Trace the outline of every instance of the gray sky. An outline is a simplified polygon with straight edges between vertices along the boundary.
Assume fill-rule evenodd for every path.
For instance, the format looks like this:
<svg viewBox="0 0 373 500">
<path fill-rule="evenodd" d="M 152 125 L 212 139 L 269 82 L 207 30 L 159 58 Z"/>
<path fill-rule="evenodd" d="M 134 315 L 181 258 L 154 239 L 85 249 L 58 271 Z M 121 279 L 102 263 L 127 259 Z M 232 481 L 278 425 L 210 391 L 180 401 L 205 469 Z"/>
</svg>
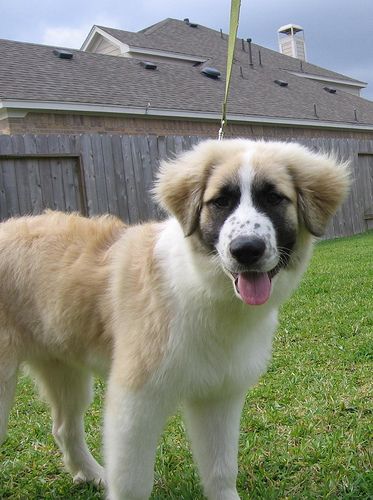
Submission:
<svg viewBox="0 0 373 500">
<path fill-rule="evenodd" d="M 239 36 L 246 38 L 250 37 L 256 43 L 277 51 L 277 29 L 282 25 L 292 23 L 301 25 L 305 32 L 307 56 L 309 62 L 349 76 L 368 83 L 368 88 L 363 93 L 363 97 L 373 100 L 373 0 L 242 0 L 239 32 Z M 222 28 L 227 33 L 229 24 L 230 0 L 66 0 L 59 2 L 52 0 L 0 0 L 0 38 L 77 48 L 81 46 L 93 23 L 131 31 L 137 31 L 168 17 L 183 19 L 187 17 L 192 21 L 216 29 Z"/>
</svg>

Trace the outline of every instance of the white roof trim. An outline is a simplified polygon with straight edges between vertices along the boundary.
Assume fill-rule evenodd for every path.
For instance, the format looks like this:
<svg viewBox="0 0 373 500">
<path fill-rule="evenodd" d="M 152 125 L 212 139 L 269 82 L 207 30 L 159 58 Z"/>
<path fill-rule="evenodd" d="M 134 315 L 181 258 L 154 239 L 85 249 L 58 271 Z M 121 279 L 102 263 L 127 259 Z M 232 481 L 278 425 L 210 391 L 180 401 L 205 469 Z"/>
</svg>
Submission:
<svg viewBox="0 0 373 500">
<path fill-rule="evenodd" d="M 128 45 L 125 44 L 106 32 L 100 28 L 96 26 L 93 26 L 88 36 L 84 42 L 80 50 L 85 51 L 86 51 L 89 46 L 93 41 L 96 34 L 98 34 L 102 36 L 112 43 L 120 49 L 121 53 L 125 53 L 128 52 Z"/>
<path fill-rule="evenodd" d="M 130 107 L 111 105 L 103 105 L 87 103 L 62 102 L 52 101 L 30 101 L 0 100 L 0 111 L 5 110 L 49 111 L 64 112 L 97 113 L 121 115 L 130 115 L 182 119 L 211 120 L 219 123 L 221 119 L 221 114 L 213 112 L 196 112 L 185 110 L 163 109 L 162 108 Z M 231 122 L 273 125 L 294 126 L 347 130 L 373 131 L 373 124 L 362 124 L 350 122 L 336 122 L 317 120 L 285 118 L 253 115 L 247 115 L 229 114 L 227 120 Z"/>
<path fill-rule="evenodd" d="M 200 63 L 204 62 L 209 58 L 203 57 L 186 54 L 174 52 L 165 51 L 156 49 L 151 49 L 134 46 L 129 45 L 129 53 L 136 53 L 143 54 L 160 56 L 161 57 L 185 60 L 193 62 L 200 62 Z"/>
<path fill-rule="evenodd" d="M 80 49 L 80 50 L 85 51 L 88 45 L 91 41 L 94 33 L 95 33 L 96 27 L 97 26 L 93 25 L 89 33 L 83 43 Z"/>
<path fill-rule="evenodd" d="M 122 42 L 97 26 L 93 26 L 88 36 L 84 42 L 80 50 L 86 51 L 93 41 L 96 34 L 98 34 L 105 38 L 119 48 L 122 54 L 126 54 L 130 53 L 139 54 L 154 55 L 162 57 L 183 60 L 202 63 L 208 59 L 207 57 L 197 56 L 189 54 L 175 52 L 156 49 L 151 49 L 137 46 L 133 46 Z"/>
<path fill-rule="evenodd" d="M 365 88 L 368 84 L 368 83 L 356 80 L 345 80 L 331 77 L 316 75 L 309 73 L 292 71 L 286 69 L 284 70 L 296 76 L 310 79 L 315 80 L 327 82 L 339 84 L 361 88 Z"/>
</svg>

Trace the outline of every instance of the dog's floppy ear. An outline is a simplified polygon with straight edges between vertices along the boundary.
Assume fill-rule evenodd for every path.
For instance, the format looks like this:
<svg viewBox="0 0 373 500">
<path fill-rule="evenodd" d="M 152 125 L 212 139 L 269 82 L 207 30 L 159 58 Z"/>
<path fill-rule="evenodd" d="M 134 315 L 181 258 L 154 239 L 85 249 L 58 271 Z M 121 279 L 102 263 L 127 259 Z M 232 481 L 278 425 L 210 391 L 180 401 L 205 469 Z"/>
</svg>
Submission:
<svg viewBox="0 0 373 500">
<path fill-rule="evenodd" d="M 347 195 L 350 182 L 348 162 L 339 162 L 333 155 L 329 155 L 318 153 L 313 153 L 305 148 L 301 147 L 299 153 L 294 155 L 292 163 L 289 167 L 297 189 L 298 195 L 298 207 L 300 216 L 309 232 L 318 237 L 324 234 L 327 224 Z"/>
<path fill-rule="evenodd" d="M 214 143 L 217 141 L 207 141 L 198 145 L 192 150 L 182 154 L 174 160 L 162 162 L 159 171 L 153 193 L 156 200 L 166 211 L 177 218 L 183 229 L 185 236 L 190 236 L 196 229 L 198 225 L 199 217 L 202 206 L 202 200 L 208 177 L 214 161 Z"/>
</svg>

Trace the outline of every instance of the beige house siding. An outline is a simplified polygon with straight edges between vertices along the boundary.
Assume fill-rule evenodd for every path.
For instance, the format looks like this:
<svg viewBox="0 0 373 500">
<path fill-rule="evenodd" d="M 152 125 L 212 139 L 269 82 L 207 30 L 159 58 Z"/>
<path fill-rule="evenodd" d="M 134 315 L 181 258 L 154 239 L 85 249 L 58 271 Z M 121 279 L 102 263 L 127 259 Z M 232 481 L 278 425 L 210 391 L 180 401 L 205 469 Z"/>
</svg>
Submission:
<svg viewBox="0 0 373 500">
<path fill-rule="evenodd" d="M 100 35 L 97 35 L 97 39 L 92 47 L 90 51 L 93 52 L 106 55 L 121 56 L 121 53 L 119 47 L 110 42 L 106 39 Z"/>
</svg>

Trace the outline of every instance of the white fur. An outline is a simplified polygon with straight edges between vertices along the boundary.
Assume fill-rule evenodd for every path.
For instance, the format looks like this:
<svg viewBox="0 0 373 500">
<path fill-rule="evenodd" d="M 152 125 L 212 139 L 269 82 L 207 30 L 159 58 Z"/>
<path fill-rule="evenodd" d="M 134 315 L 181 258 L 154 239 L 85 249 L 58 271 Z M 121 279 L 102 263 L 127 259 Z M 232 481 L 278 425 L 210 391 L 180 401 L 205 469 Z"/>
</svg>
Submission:
<svg viewBox="0 0 373 500">
<path fill-rule="evenodd" d="M 248 307 L 233 295 L 231 282 L 211 258 L 194 252 L 176 220 L 171 218 L 164 225 L 156 246 L 154 258 L 159 261 L 169 282 L 171 308 L 173 315 L 168 346 L 162 364 L 141 391 L 124 391 L 114 380 L 110 382 L 105 423 L 105 451 L 110 500 L 146 499 L 151 493 L 156 443 L 167 418 L 179 404 L 183 405 L 194 454 L 197 461 L 207 497 L 212 500 L 235 500 L 239 498 L 236 487 L 239 418 L 247 389 L 254 384 L 266 369 L 271 356 L 272 338 L 277 325 L 278 298 L 287 295 L 288 280 L 279 280 L 277 284 L 281 289 L 264 306 Z"/>
<path fill-rule="evenodd" d="M 250 158 L 248 155 L 247 162 L 240 168 L 240 184 L 241 196 L 239 205 L 227 219 L 224 224 L 221 230 L 217 248 L 223 264 L 226 270 L 232 272 L 236 272 L 237 263 L 229 251 L 229 244 L 236 236 L 257 236 L 265 242 L 266 246 L 265 252 L 258 264 L 263 272 L 271 271 L 279 262 L 279 253 L 276 244 L 276 237 L 275 230 L 271 221 L 265 214 L 258 211 L 254 206 L 251 196 L 250 188 L 254 173 L 250 164 Z"/>
</svg>

